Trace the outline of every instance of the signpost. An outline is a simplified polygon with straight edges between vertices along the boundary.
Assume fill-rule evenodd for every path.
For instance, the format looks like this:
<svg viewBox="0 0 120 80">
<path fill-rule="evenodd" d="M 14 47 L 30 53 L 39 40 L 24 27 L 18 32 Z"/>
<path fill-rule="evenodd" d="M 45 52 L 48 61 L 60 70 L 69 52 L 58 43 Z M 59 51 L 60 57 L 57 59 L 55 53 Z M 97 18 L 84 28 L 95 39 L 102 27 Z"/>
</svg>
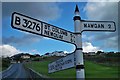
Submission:
<svg viewBox="0 0 120 80">
<path fill-rule="evenodd" d="M 73 52 L 72 54 L 70 54 L 67 56 L 57 60 L 56 61 L 49 64 L 48 67 L 48 72 L 51 73 L 62 70 L 76 66 L 75 65 L 75 61 L 74 57 L 75 59 L 74 54 Z"/>
<path fill-rule="evenodd" d="M 77 4 L 76 6 L 74 19 L 74 23 L 75 31 L 74 33 L 71 32 L 60 28 L 49 24 L 32 18 L 19 13 L 14 12 L 12 15 L 12 18 L 11 25 L 13 28 L 21 30 L 35 34 L 47 37 L 62 41 L 74 44 L 76 47 L 75 53 L 72 54 L 58 60 L 49 64 L 48 66 L 49 68 L 49 73 L 51 73 L 62 70 L 76 66 L 76 77 L 78 80 L 82 78 L 83 79 L 85 78 L 84 69 L 84 63 L 82 49 L 83 51 L 82 46 L 82 32 L 85 31 L 115 31 L 116 29 L 115 22 L 111 21 L 89 21 L 81 20 L 80 14 L 79 11 Z"/>
<path fill-rule="evenodd" d="M 74 34 L 71 32 L 57 27 L 44 22 L 40 21 L 24 15 L 19 13 L 14 12 L 12 15 L 12 20 L 11 24 L 13 28 L 21 30 L 35 34 L 51 38 L 62 41 L 70 43 L 75 44 L 75 34 Z"/>
<path fill-rule="evenodd" d="M 79 11 L 77 4 L 76 6 L 74 19 L 74 23 L 76 38 L 76 49 L 75 53 L 76 57 L 75 56 L 76 60 L 76 78 L 79 80 L 81 79 L 84 80 L 85 76 L 84 71 L 84 63 L 82 49 L 83 51 L 82 46 L 82 32 L 85 31 L 115 31 L 116 29 L 115 22 L 109 21 L 89 21 L 81 20 L 80 14 Z"/>
</svg>

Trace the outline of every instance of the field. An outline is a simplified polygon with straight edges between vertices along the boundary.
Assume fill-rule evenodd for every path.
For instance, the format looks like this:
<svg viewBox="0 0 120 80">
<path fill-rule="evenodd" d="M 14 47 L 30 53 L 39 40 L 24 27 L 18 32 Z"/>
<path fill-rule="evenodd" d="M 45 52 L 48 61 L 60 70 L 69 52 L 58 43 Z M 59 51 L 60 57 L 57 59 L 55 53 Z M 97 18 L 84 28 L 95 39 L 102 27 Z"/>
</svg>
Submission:
<svg viewBox="0 0 120 80">
<path fill-rule="evenodd" d="M 85 74 L 86 78 L 118 78 L 118 67 L 114 67 L 102 65 L 94 63 L 89 61 L 85 61 Z M 28 67 L 29 67 L 43 75 L 45 75 L 51 78 L 75 78 L 76 77 L 75 68 L 68 69 L 66 70 L 60 71 L 50 74 L 48 74 L 48 63 L 49 65 L 50 61 L 42 61 L 40 62 L 31 62 L 24 64 Z"/>
<path fill-rule="evenodd" d="M 118 67 L 114 67 L 102 65 L 96 63 L 90 62 L 86 61 L 88 62 L 85 62 L 85 66 L 86 76 L 88 78 L 118 78 Z"/>
</svg>

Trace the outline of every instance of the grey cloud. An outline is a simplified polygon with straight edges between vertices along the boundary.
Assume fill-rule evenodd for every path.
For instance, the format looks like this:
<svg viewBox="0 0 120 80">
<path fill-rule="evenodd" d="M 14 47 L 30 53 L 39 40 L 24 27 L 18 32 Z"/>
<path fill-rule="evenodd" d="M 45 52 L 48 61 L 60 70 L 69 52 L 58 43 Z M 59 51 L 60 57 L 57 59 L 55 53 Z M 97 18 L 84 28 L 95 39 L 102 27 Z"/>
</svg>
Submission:
<svg viewBox="0 0 120 80">
<path fill-rule="evenodd" d="M 93 38 L 93 40 L 98 41 L 109 39 L 113 37 L 117 36 L 116 33 L 103 33 L 105 34 L 95 35 Z"/>
<path fill-rule="evenodd" d="M 38 36 L 30 34 L 25 34 L 24 36 L 20 37 L 11 36 L 9 37 L 3 37 L 2 39 L 2 43 L 5 44 L 13 44 L 21 46 L 23 46 L 28 45 L 26 46 L 33 44 L 35 42 L 37 42 L 41 40 L 43 38 L 40 36 Z"/>
<path fill-rule="evenodd" d="M 118 3 L 116 2 L 89 2 L 85 5 L 87 6 L 84 8 L 84 12 L 85 11 L 87 16 L 89 20 L 106 21 L 114 21 L 116 24 L 116 31 L 114 32 L 102 32 L 95 34 L 92 35 L 95 36 L 91 39 L 94 41 L 101 41 L 101 39 L 103 43 L 102 48 L 104 47 L 107 48 L 117 48 L 118 46 L 118 37 L 117 39 L 118 35 Z"/>
<path fill-rule="evenodd" d="M 116 20 L 118 15 L 118 3 L 116 2 L 89 2 L 86 4 L 86 8 L 85 6 L 84 11 L 86 11 L 86 14 L 89 19 L 94 20 Z"/>
<path fill-rule="evenodd" d="M 3 17 L 6 16 L 11 16 L 11 15 L 14 11 L 19 12 L 32 17 L 34 18 L 34 17 L 38 19 L 41 18 L 39 19 L 48 20 L 55 20 L 60 17 L 61 10 L 58 6 L 58 5 L 55 4 L 57 3 L 47 2 L 5 2 L 1 5 L 4 5 L 2 6 L 3 12 Z"/>
<path fill-rule="evenodd" d="M 104 45 L 101 46 L 101 48 L 105 48 L 114 49 L 114 48 L 118 50 L 118 37 L 112 37 L 114 38 L 110 38 L 109 40 L 104 41 Z"/>
</svg>

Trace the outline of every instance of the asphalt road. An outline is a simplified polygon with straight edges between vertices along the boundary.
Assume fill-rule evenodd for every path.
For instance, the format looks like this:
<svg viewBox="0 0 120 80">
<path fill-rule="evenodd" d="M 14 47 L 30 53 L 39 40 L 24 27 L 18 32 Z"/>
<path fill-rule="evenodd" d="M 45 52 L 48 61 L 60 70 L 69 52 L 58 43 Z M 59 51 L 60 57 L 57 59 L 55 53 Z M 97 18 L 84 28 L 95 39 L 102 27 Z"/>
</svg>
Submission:
<svg viewBox="0 0 120 80">
<path fill-rule="evenodd" d="M 31 80 L 30 77 L 29 73 L 26 71 L 22 63 L 15 63 L 17 64 L 13 64 L 9 67 L 10 68 L 2 72 L 2 76 L 3 80 L 5 79 L 9 80 L 7 79 L 17 80 L 21 80 L 22 79 L 27 80 Z"/>
</svg>

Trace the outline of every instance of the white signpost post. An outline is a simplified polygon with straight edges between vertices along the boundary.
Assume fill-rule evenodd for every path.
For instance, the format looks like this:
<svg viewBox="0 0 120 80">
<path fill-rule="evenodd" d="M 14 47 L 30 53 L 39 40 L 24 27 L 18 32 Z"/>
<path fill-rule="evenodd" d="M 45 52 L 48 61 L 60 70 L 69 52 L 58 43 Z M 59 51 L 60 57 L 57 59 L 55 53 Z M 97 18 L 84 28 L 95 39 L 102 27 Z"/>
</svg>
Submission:
<svg viewBox="0 0 120 80">
<path fill-rule="evenodd" d="M 76 47 L 75 53 L 72 54 L 58 60 L 49 64 L 48 67 L 49 67 L 48 72 L 51 73 L 62 70 L 76 66 L 76 77 L 78 80 L 83 79 L 85 78 L 84 69 L 84 65 L 82 49 L 82 32 L 85 31 L 110 31 L 112 32 L 116 30 L 115 22 L 111 21 L 89 21 L 81 20 L 80 14 L 79 11 L 77 4 L 76 6 L 74 19 L 74 23 L 75 31 L 74 33 L 71 32 L 57 27 L 49 24 L 32 18 L 19 13 L 14 12 L 12 15 L 12 18 L 11 25 L 13 28 L 21 30 L 35 34 L 47 37 L 62 41 L 74 44 Z"/>
</svg>

